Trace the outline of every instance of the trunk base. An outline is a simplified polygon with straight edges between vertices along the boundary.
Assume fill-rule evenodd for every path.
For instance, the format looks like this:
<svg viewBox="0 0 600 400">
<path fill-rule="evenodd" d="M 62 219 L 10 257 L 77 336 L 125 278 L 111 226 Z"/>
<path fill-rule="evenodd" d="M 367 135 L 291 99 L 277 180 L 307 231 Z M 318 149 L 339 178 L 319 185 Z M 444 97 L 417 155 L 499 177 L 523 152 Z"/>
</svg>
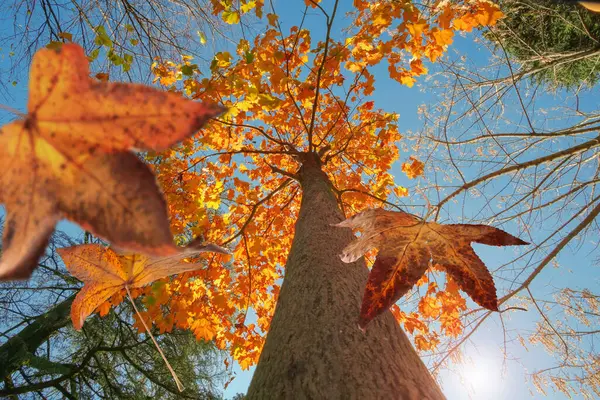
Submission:
<svg viewBox="0 0 600 400">
<path fill-rule="evenodd" d="M 368 273 L 363 259 L 351 264 L 344 264 L 338 256 L 353 237 L 350 229 L 330 226 L 344 220 L 327 176 L 321 171 L 318 159 L 315 154 L 313 159 L 307 157 L 299 173 L 303 196 L 292 247 L 286 264 L 284 280 L 268 336 L 247 395 L 248 399 L 392 399 L 436 400 L 445 398 L 395 319 L 389 311 L 374 319 L 363 333 L 358 326 L 359 311 Z"/>
</svg>

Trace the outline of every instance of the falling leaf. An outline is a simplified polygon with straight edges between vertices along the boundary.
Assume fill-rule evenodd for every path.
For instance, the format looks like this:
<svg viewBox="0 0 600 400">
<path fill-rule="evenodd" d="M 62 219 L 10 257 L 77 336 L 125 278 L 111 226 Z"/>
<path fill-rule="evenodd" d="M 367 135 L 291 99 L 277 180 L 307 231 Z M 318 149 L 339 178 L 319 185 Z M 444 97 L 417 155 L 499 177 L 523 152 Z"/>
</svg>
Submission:
<svg viewBox="0 0 600 400">
<path fill-rule="evenodd" d="M 72 305 L 71 316 L 74 328 L 80 330 L 85 319 L 110 297 L 127 286 L 129 289 L 142 287 L 154 281 L 171 275 L 199 269 L 204 267 L 204 263 L 189 263 L 180 261 L 185 257 L 190 257 L 202 252 L 215 252 L 227 254 L 227 250 L 213 244 L 197 244 L 193 243 L 184 248 L 178 249 L 177 254 L 165 257 L 150 257 L 138 254 L 125 253 L 95 244 L 81 245 L 57 249 L 70 273 L 84 282 L 84 286 L 77 295 Z"/>
<path fill-rule="evenodd" d="M 341 259 L 347 263 L 354 262 L 371 249 L 378 247 L 379 251 L 369 276 L 362 304 L 359 322 L 361 327 L 365 327 L 373 318 L 387 309 L 412 288 L 415 283 L 422 277 L 430 265 L 436 265 L 442 268 L 478 305 L 497 312 L 498 308 L 496 290 L 492 277 L 485 265 L 475 253 L 470 244 L 474 242 L 495 246 L 524 245 L 528 243 L 499 229 L 484 225 L 456 224 L 440 224 L 424 221 L 408 213 L 387 211 L 380 209 L 371 209 L 358 214 L 335 226 L 362 229 L 362 235 L 344 249 Z"/>
<path fill-rule="evenodd" d="M 74 44 L 64 44 L 57 50 L 43 49 L 37 52 L 32 61 L 28 115 L 0 128 L 0 202 L 6 204 L 6 223 L 4 228 L 3 253 L 0 262 L 0 280 L 28 278 L 36 267 L 57 222 L 64 217 L 78 223 L 85 229 L 123 248 L 157 256 L 174 254 L 178 251 L 172 240 L 165 203 L 150 169 L 134 154 L 128 151 L 132 149 L 161 151 L 193 134 L 210 118 L 220 113 L 221 108 L 187 100 L 176 94 L 163 92 L 143 85 L 101 82 L 90 77 L 88 61 L 81 47 Z"/>
</svg>

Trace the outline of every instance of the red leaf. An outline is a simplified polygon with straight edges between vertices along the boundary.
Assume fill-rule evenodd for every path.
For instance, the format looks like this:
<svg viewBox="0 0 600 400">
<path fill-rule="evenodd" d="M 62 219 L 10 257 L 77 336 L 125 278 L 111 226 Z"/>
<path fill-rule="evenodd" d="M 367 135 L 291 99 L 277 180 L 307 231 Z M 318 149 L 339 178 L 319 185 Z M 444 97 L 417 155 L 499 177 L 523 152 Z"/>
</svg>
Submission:
<svg viewBox="0 0 600 400">
<path fill-rule="evenodd" d="M 427 270 L 430 265 L 436 264 L 443 268 L 472 299 L 481 306 L 494 311 L 498 310 L 496 290 L 492 277 L 485 265 L 475 253 L 470 244 L 474 242 L 497 246 L 529 244 L 499 229 L 484 225 L 454 224 L 446 225 L 423 221 L 407 213 L 386 211 L 379 208 L 363 212 L 342 222 L 336 226 L 363 229 L 363 235 L 346 247 L 341 257 L 344 262 L 354 262 L 372 248 L 378 248 L 379 252 L 369 276 L 363 299 L 359 321 L 361 327 L 366 326 L 373 318 L 387 309 L 412 288 Z"/>
</svg>

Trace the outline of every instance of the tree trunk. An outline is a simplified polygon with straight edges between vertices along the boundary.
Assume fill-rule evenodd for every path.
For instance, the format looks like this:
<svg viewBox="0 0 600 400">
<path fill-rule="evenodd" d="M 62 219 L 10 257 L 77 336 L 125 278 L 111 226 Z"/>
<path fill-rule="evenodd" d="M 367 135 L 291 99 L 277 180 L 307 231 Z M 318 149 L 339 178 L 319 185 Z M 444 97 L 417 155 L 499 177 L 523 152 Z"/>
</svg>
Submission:
<svg viewBox="0 0 600 400">
<path fill-rule="evenodd" d="M 363 258 L 353 264 L 343 264 L 338 255 L 354 237 L 349 229 L 330 226 L 344 219 L 327 177 L 321 170 L 318 156 L 306 157 L 298 174 L 303 191 L 300 211 L 295 230 L 295 236 L 285 269 L 285 276 L 270 329 L 247 395 L 249 399 L 445 399 L 441 391 L 391 313 L 387 311 L 371 322 L 364 333 L 357 327 L 362 295 L 369 275 Z"/>
<path fill-rule="evenodd" d="M 0 377 L 6 377 L 19 368 L 30 361 L 38 347 L 44 343 L 58 330 L 67 325 L 70 321 L 70 308 L 75 296 L 73 295 L 52 308 L 47 312 L 38 317 L 31 323 L 11 338 L 0 347 Z"/>
</svg>

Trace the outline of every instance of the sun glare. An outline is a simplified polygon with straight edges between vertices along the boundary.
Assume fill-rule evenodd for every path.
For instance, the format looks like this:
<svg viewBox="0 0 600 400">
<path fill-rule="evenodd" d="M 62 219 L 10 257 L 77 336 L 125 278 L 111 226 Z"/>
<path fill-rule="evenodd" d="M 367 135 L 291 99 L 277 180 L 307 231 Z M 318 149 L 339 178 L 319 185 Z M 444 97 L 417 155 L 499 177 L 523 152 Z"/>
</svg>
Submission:
<svg viewBox="0 0 600 400">
<path fill-rule="evenodd" d="M 501 366 L 498 361 L 490 358 L 482 357 L 473 357 L 472 361 L 468 362 L 463 366 L 461 375 L 465 389 L 474 399 L 492 399 L 498 392 L 501 380 Z"/>
</svg>

